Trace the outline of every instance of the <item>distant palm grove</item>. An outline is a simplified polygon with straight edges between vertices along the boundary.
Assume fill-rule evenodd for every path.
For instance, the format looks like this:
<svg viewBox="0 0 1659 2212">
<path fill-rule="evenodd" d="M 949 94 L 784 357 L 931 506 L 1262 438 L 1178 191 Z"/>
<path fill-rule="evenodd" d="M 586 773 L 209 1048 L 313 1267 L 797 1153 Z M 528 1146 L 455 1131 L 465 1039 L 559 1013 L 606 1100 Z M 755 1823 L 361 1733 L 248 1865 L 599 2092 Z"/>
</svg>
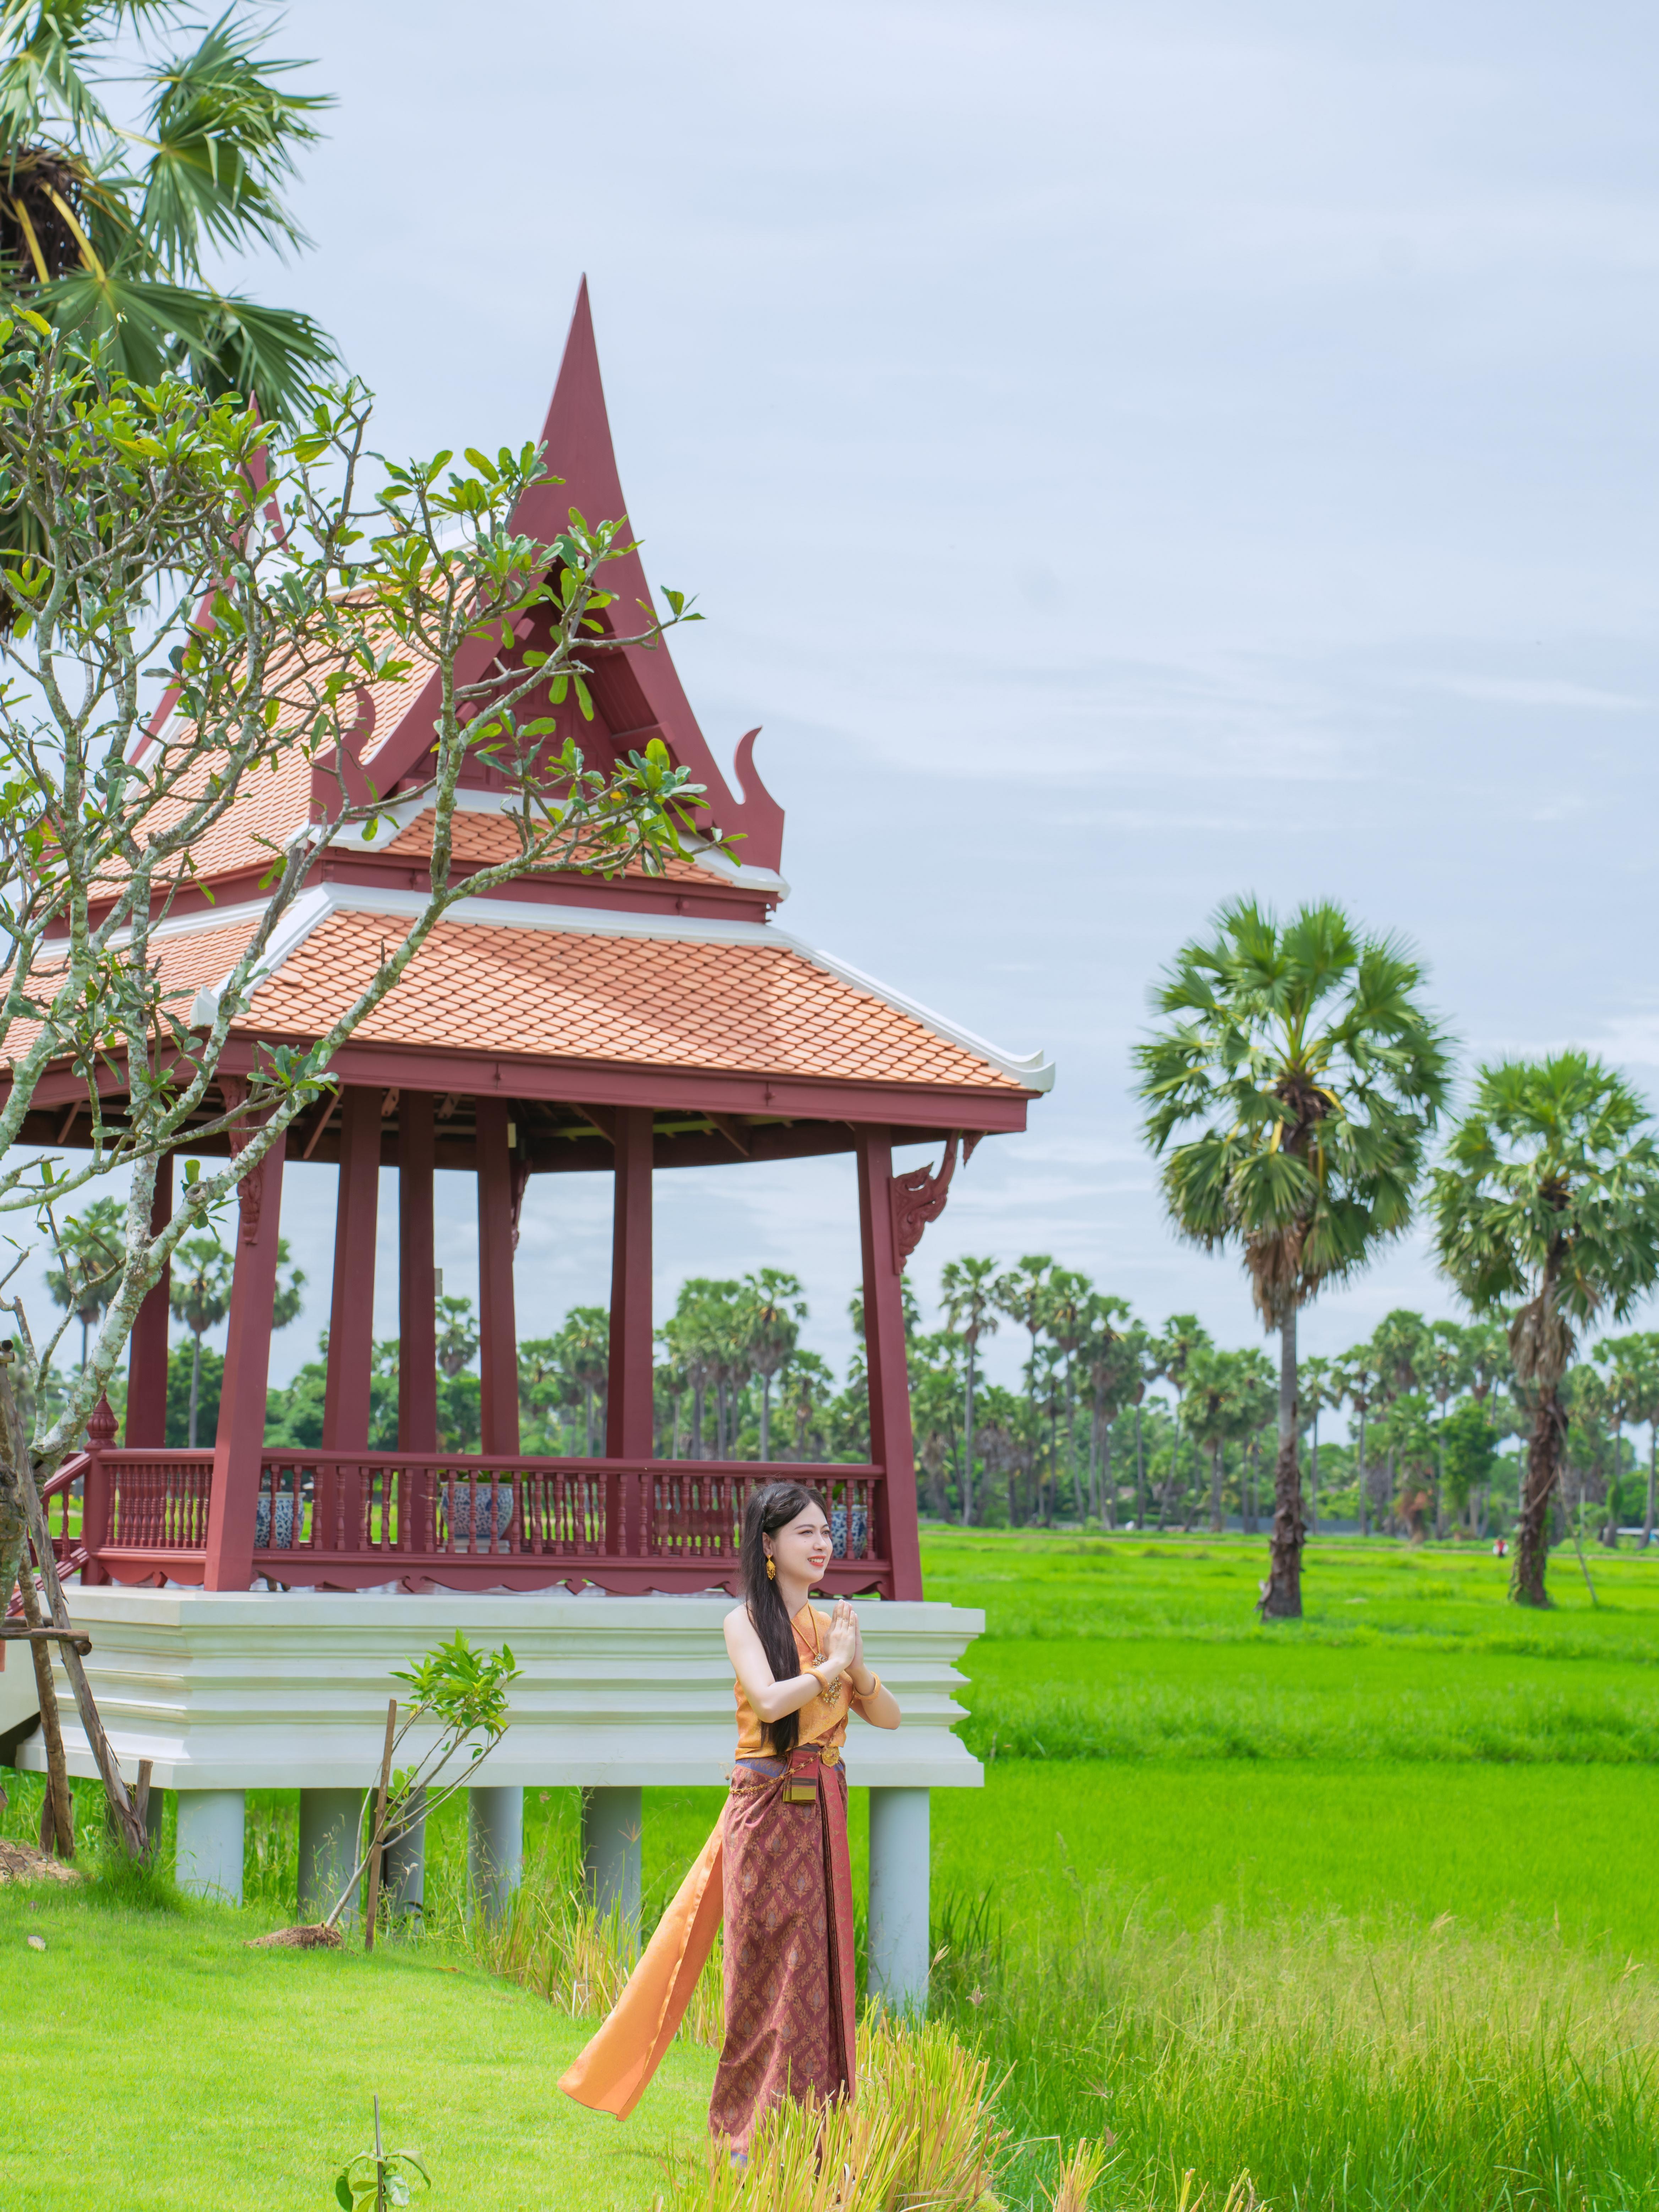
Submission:
<svg viewBox="0 0 1659 2212">
<path fill-rule="evenodd" d="M 1176 1531 L 1259 1528 L 1270 1505 L 1278 1413 L 1273 1363 L 1259 1347 L 1221 1348 L 1190 1314 L 1152 1326 L 1046 1255 L 1005 1267 L 987 1257 L 949 1262 L 933 1329 L 906 1286 L 920 1505 L 930 1517 L 985 1528 L 1066 1524 Z M 1409 1538 L 1508 1534 L 1518 1505 L 1518 1448 L 1533 1423 L 1500 1324 L 1457 1322 L 1400 1310 L 1340 1358 L 1301 1362 L 1299 1421 L 1309 1519 Z M 809 1311 L 794 1278 L 769 1268 L 741 1279 L 689 1281 L 662 1330 L 656 1378 L 656 1449 L 662 1457 L 770 1462 L 860 1461 L 869 1453 L 862 1358 L 840 1379 L 802 1338 Z M 1619 1528 L 1651 1533 L 1659 1420 L 1659 1334 L 1604 1338 L 1564 1379 L 1567 1423 L 1551 1534 L 1613 1542 Z M 584 1457 L 604 1450 L 609 1317 L 603 1307 L 575 1307 L 556 1334 L 520 1346 L 522 1437 L 526 1453 Z M 443 1449 L 474 1453 L 479 1447 L 478 1338 L 471 1301 L 449 1296 L 440 1304 L 440 1419 Z M 321 1440 L 325 1370 L 320 1356 L 269 1399 L 267 1441 L 314 1448 Z M 396 1449 L 397 1347 L 392 1340 L 376 1348 L 372 1449 Z M 188 1443 L 194 1337 L 172 1359 L 168 1443 Z M 198 1437 L 212 1443 L 222 1361 L 210 1347 L 200 1352 Z M 1018 1340 L 1018 1387 L 984 1380 L 986 1345 L 1000 1331 Z M 1334 1414 L 1346 1415 L 1347 1440 L 1331 1438 Z"/>
</svg>

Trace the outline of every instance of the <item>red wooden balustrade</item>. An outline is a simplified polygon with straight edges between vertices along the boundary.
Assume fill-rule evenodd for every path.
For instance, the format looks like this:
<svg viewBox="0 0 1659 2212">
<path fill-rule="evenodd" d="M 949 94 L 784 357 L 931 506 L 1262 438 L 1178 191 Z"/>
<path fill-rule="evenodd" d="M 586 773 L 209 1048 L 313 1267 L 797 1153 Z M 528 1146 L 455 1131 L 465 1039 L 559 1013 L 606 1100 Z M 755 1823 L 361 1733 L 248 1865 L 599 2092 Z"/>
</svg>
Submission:
<svg viewBox="0 0 1659 2212">
<path fill-rule="evenodd" d="M 882 1470 L 861 1466 L 264 1449 L 261 1454 L 253 1558 L 254 1572 L 285 1585 L 354 1589 L 398 1583 L 415 1587 L 532 1589 L 592 1584 L 618 1595 L 723 1587 L 735 1592 L 742 1515 L 751 1490 L 771 1480 L 802 1480 L 823 1496 L 830 1508 L 837 1553 L 822 1584 L 830 1593 L 892 1592 L 891 1564 L 878 1549 L 885 1522 Z M 215 1468 L 212 1451 L 106 1449 L 83 1455 L 88 1576 L 97 1580 L 202 1582 Z"/>
</svg>

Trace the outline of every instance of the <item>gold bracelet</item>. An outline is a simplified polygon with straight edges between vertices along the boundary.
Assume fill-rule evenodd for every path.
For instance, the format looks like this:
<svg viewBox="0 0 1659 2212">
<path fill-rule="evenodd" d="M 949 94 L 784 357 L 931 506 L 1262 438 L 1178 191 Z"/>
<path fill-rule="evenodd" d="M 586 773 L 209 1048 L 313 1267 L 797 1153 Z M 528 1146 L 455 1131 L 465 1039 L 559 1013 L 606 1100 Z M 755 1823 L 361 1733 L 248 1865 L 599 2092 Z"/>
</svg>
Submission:
<svg viewBox="0 0 1659 2212">
<path fill-rule="evenodd" d="M 872 1684 L 871 1687 L 867 1692 L 855 1692 L 862 1703 L 872 1698 L 880 1691 L 882 1685 L 879 1676 L 872 1673 Z"/>
</svg>

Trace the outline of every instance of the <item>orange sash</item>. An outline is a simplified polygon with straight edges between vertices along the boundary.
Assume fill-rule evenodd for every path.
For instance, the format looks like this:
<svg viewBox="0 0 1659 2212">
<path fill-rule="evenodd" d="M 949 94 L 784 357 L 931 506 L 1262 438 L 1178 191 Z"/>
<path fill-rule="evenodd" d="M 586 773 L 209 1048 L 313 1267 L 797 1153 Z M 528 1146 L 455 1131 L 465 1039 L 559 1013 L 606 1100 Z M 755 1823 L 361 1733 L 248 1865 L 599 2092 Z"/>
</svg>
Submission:
<svg viewBox="0 0 1659 2212">
<path fill-rule="evenodd" d="M 584 2106 L 624 2118 L 632 2112 L 674 2038 L 709 1955 L 723 1914 L 723 1815 L 669 1905 L 615 2007 L 560 2081 L 561 2089 Z"/>
</svg>

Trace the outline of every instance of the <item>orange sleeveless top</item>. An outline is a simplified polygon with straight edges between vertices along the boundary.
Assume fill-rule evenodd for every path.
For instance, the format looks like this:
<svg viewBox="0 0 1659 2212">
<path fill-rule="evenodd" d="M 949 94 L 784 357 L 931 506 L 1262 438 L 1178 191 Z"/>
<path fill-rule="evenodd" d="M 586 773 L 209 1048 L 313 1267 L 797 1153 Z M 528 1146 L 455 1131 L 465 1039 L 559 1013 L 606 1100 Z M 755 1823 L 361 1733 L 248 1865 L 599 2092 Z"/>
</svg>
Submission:
<svg viewBox="0 0 1659 2212">
<path fill-rule="evenodd" d="M 853 1693 L 849 1675 L 842 1674 L 833 1702 L 827 1703 L 820 1692 L 797 1713 L 799 1746 L 839 1747 L 844 1742 L 848 1713 L 857 1710 L 864 1718 L 861 1702 Z M 808 1664 L 821 1662 L 825 1656 L 830 1616 L 808 1605 L 792 1621 L 803 1672 Z M 758 1758 L 774 1755 L 763 1725 L 755 1715 L 740 1679 L 734 1683 L 738 1737 L 737 1757 Z"/>
</svg>

